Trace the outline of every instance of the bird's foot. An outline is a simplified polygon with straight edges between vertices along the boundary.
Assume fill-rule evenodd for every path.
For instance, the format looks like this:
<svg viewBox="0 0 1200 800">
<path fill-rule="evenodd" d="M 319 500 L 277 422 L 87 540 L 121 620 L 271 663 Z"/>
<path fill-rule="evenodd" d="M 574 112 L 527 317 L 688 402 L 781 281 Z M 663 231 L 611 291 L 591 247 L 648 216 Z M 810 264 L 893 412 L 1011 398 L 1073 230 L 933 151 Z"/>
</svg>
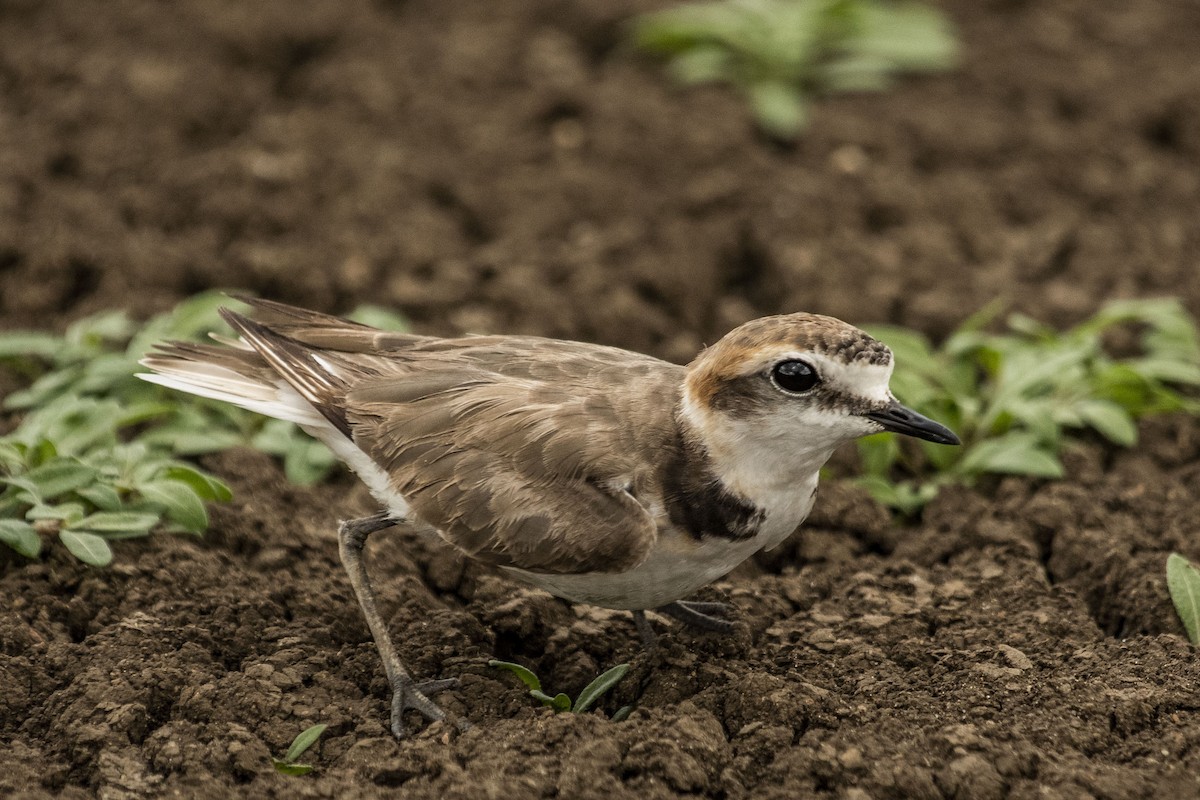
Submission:
<svg viewBox="0 0 1200 800">
<path fill-rule="evenodd" d="M 725 618 L 733 615 L 735 609 L 732 605 L 718 602 L 677 601 L 655 609 L 655 611 L 696 629 L 710 632 L 726 634 L 734 630 L 735 624 L 732 620 Z"/>
<path fill-rule="evenodd" d="M 731 604 L 716 602 L 688 601 L 677 601 L 654 609 L 656 613 L 664 615 L 695 629 L 721 634 L 728 634 L 734 631 L 735 623 L 726 617 L 732 616 L 736 610 Z M 644 611 L 633 611 L 634 620 L 646 650 L 654 650 L 657 645 L 657 636 Z"/>
<path fill-rule="evenodd" d="M 460 685 L 460 680 L 455 678 L 421 681 L 414 681 L 409 675 L 403 674 L 392 681 L 393 689 L 391 719 L 391 730 L 396 739 L 404 739 L 407 733 L 403 721 L 403 716 L 406 711 L 415 710 L 431 722 L 447 719 L 447 713 L 431 700 L 429 696 Z M 471 726 L 464 720 L 459 720 L 455 723 L 460 730 L 466 730 Z"/>
</svg>

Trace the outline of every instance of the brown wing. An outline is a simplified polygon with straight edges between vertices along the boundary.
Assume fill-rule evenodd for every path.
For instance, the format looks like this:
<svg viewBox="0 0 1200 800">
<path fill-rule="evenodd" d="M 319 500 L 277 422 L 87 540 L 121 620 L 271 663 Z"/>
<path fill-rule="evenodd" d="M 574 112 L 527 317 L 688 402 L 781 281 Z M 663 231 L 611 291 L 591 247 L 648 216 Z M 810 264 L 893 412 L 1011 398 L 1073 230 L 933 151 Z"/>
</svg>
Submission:
<svg viewBox="0 0 1200 800">
<path fill-rule="evenodd" d="M 672 380 L 624 382 L 625 377 L 601 362 L 592 373 L 562 382 L 515 379 L 457 364 L 440 363 L 399 378 L 366 383 L 349 391 L 345 402 L 356 442 L 390 474 L 394 486 L 422 519 L 438 528 L 449 542 L 482 561 L 538 572 L 624 571 L 643 560 L 657 536 L 655 520 L 629 492 L 645 465 L 634 454 L 670 423 Z M 604 380 L 622 381 L 615 387 L 606 386 Z"/>
</svg>

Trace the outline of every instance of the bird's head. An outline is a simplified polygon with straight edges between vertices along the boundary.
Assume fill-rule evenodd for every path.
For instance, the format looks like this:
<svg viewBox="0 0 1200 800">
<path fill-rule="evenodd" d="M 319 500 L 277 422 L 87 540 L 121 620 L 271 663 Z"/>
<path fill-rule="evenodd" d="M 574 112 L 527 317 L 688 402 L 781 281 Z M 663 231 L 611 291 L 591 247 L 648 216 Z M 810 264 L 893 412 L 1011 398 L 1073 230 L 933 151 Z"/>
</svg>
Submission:
<svg viewBox="0 0 1200 800">
<path fill-rule="evenodd" d="M 775 474 L 781 482 L 816 471 L 838 445 L 861 436 L 887 430 L 943 444 L 959 444 L 959 438 L 946 427 L 901 405 L 888 388 L 894 365 L 890 348 L 862 331 L 835 318 L 801 313 L 760 318 L 742 325 L 700 353 L 688 368 L 680 411 L 681 421 L 696 433 L 717 460 L 731 466 Z"/>
</svg>

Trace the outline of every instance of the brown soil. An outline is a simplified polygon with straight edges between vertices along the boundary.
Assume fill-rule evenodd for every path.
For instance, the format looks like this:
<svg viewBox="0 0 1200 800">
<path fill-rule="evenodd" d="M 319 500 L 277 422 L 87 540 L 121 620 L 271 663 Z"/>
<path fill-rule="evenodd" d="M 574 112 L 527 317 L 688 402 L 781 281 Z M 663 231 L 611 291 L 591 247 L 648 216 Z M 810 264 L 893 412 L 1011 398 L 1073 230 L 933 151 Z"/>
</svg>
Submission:
<svg viewBox="0 0 1200 800">
<path fill-rule="evenodd" d="M 13 0 L 0 7 L 0 311 L 3 327 L 53 327 L 108 306 L 150 314 L 203 287 L 234 286 L 333 311 L 365 300 L 401 308 L 423 332 L 526 332 L 600 340 L 680 360 L 747 317 L 796 309 L 912 325 L 938 336 L 997 294 L 1055 324 L 1076 320 L 1110 297 L 1172 293 L 1200 313 L 1200 61 L 1200 5 L 1190 2 L 948 2 L 966 46 L 957 74 L 905 83 L 889 94 L 825 100 L 808 135 L 792 149 L 756 137 L 737 98 L 721 90 L 678 91 L 622 44 L 622 22 L 646 2 L 229 2 L 112 2 L 88 11 L 80 3 Z M 0 555 L 0 793 L 25 797 L 274 796 L 459 798 L 718 797 L 973 798 L 1200 797 L 1200 666 L 1167 601 L 1162 566 L 1171 549 L 1200 558 L 1194 502 L 1200 487 L 1200 425 L 1175 417 L 1143 424 L 1141 445 L 1123 454 L 1088 445 L 1070 453 L 1071 480 L 1048 485 L 1019 481 L 943 494 L 914 528 L 901 528 L 854 489 L 828 485 L 804 533 L 705 593 L 735 603 L 744 625 L 728 640 L 670 630 L 658 655 L 642 654 L 629 616 L 575 607 L 511 584 L 405 532 L 381 534 L 370 551 L 391 627 L 417 675 L 463 677 L 440 701 L 475 726 L 465 735 L 436 724 L 397 744 L 385 732 L 387 685 L 335 553 L 333 519 L 370 509 L 365 493 L 346 478 L 312 491 L 288 486 L 272 461 L 244 450 L 208 462 L 236 488 L 206 537 L 122 541 L 110 570 L 86 569 L 57 549 L 39 565 Z M 634 670 L 602 708 L 637 703 L 630 720 L 549 714 L 485 661 L 495 655 L 533 665 L 551 689 L 575 693 L 602 668 L 629 659 Z M 331 727 L 310 754 L 316 774 L 286 779 L 269 766 L 298 731 L 318 721 Z"/>
</svg>

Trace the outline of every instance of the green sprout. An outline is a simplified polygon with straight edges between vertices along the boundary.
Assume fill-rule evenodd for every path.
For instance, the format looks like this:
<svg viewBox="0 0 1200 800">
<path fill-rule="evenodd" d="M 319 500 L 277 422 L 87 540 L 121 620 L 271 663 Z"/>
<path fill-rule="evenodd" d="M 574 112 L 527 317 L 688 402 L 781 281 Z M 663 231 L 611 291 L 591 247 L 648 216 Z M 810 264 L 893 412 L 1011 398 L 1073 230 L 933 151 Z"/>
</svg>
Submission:
<svg viewBox="0 0 1200 800">
<path fill-rule="evenodd" d="M 510 671 L 528 687 L 531 695 L 545 706 L 553 709 L 555 713 L 563 712 L 584 713 L 603 695 L 612 689 L 627 673 L 630 667 L 628 663 L 618 665 L 606 671 L 591 681 L 580 693 L 574 702 L 564 692 L 552 696 L 543 691 L 540 679 L 529 669 L 519 664 L 498 660 L 489 660 L 489 666 Z M 632 709 L 627 706 L 618 710 L 612 717 L 612 721 L 620 721 L 627 717 Z"/>
<path fill-rule="evenodd" d="M 171 339 L 197 339 L 211 332 L 231 333 L 220 319 L 217 308 L 236 303 L 221 293 L 210 292 L 188 299 L 169 312 L 139 325 L 120 312 L 105 312 L 76 322 L 61 335 L 30 331 L 0 332 L 0 365 L 29 385 L 7 395 L 0 406 L 0 422 L 9 432 L 0 438 L 0 542 L 28 559 L 40 556 L 44 537 L 55 535 L 76 558 L 96 567 L 112 561 L 111 540 L 144 536 L 155 530 L 200 534 L 209 526 L 205 502 L 230 500 L 232 494 L 224 483 L 184 459 L 248 444 L 283 459 L 286 474 L 294 482 L 311 485 L 325 476 L 335 464 L 333 455 L 293 425 L 269 420 L 229 405 L 163 389 L 135 378 L 139 360 L 154 343 Z M 369 306 L 356 312 L 385 327 L 403 327 L 401 319 Z"/>
<path fill-rule="evenodd" d="M 935 350 L 921 334 L 901 328 L 877 327 L 868 330 L 892 348 L 897 366 L 891 384 L 898 399 L 918 411 L 946 424 L 961 436 L 964 447 L 950 448 L 919 442 L 900 442 L 894 434 L 878 434 L 861 439 L 858 446 L 864 474 L 860 481 L 879 502 L 908 514 L 917 512 L 946 484 L 971 484 L 984 474 L 1004 474 L 1053 479 L 1063 475 L 1060 453 L 1070 441 L 1091 430 L 1118 446 L 1129 447 L 1136 443 L 1138 418 L 1177 410 L 1200 414 L 1200 402 L 1176 387 L 1200 388 L 1200 338 L 1194 321 L 1175 299 L 1113 301 L 1078 326 L 1061 333 L 1020 314 L 1010 316 L 1007 333 L 989 334 L 982 330 L 998 313 L 993 306 L 978 313 Z M 1136 354 L 1120 357 L 1111 354 L 1104 340 L 1121 329 L 1136 333 Z"/>
<path fill-rule="evenodd" d="M 272 762 L 276 771 L 289 776 L 300 776 L 313 772 L 313 765 L 297 763 L 298 759 L 314 744 L 327 728 L 327 724 L 317 724 L 306 729 L 296 736 L 286 753 L 283 759 L 272 758 Z"/>
<path fill-rule="evenodd" d="M 744 93 L 762 130 L 785 141 L 794 138 L 807 122 L 811 94 L 883 90 L 897 73 L 946 70 L 955 64 L 958 46 L 948 23 L 940 12 L 921 3 L 875 0 L 709 0 L 647 14 L 636 19 L 632 34 L 636 47 L 669 58 L 669 70 L 681 84 L 725 82 Z"/>
<path fill-rule="evenodd" d="M 1189 639 L 1193 645 L 1200 646 L 1200 571 L 1185 558 L 1177 553 L 1171 553 L 1167 559 L 1166 570 L 1168 590 L 1179 617 L 1183 624 Z"/>
</svg>

